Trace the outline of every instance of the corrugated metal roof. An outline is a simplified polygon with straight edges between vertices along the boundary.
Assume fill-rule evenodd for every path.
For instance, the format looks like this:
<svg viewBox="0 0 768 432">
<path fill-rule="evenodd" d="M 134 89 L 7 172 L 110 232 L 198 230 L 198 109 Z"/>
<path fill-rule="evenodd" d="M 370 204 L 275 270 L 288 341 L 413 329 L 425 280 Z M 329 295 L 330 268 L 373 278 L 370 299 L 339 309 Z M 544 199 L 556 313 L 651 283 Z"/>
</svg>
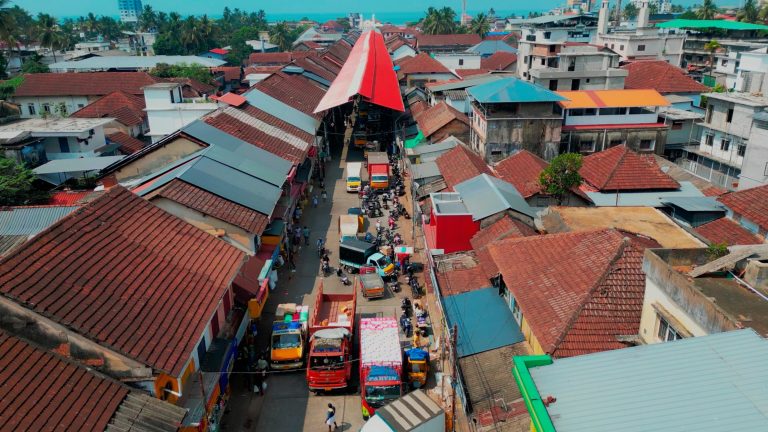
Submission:
<svg viewBox="0 0 768 432">
<path fill-rule="evenodd" d="M 490 82 L 470 88 L 467 90 L 470 95 L 480 103 L 522 103 L 545 102 L 559 102 L 567 99 L 556 93 L 534 84 L 526 82 L 516 78 L 511 77 L 507 77 L 502 79 Z"/>
<path fill-rule="evenodd" d="M 427 154 L 438 153 L 444 152 L 449 150 L 453 148 L 458 145 L 457 141 L 460 142 L 458 139 L 450 140 L 447 139 L 437 144 L 429 144 L 419 145 L 412 148 L 406 149 L 407 156 L 419 156 Z"/>
<path fill-rule="evenodd" d="M 458 330 L 457 347 L 459 358 L 517 343 L 525 340 L 510 310 L 505 303 L 504 299 L 499 296 L 497 288 L 489 287 L 460 294 L 443 297 L 445 304 L 448 321 L 451 325 L 456 325 Z"/>
<path fill-rule="evenodd" d="M 412 392 L 376 410 L 375 416 L 379 417 L 395 432 L 409 432 L 424 424 L 430 420 L 445 413 L 437 403 L 430 399 L 424 391 L 420 389 Z"/>
<path fill-rule="evenodd" d="M 449 90 L 445 92 L 445 95 L 448 99 L 453 100 L 464 100 L 468 97 L 466 90 Z"/>
<path fill-rule="evenodd" d="M 567 109 L 590 108 L 629 107 L 644 107 L 669 106 L 670 104 L 660 93 L 653 89 L 618 89 L 616 90 L 591 90 L 569 91 L 558 91 L 557 94 L 567 99 L 559 104 Z"/>
<path fill-rule="evenodd" d="M 470 52 L 477 53 L 484 56 L 489 56 L 499 51 L 512 53 L 516 53 L 519 51 L 508 44 L 503 40 L 497 39 L 495 40 L 484 40 L 478 44 L 466 50 L 466 52 Z"/>
<path fill-rule="evenodd" d="M 211 145 L 206 151 L 206 156 L 270 183 L 279 187 L 283 185 L 292 167 L 291 162 L 260 148 L 232 136 L 202 121 L 198 120 L 181 129 L 183 132 Z"/>
<path fill-rule="evenodd" d="M 122 159 L 125 156 L 105 156 L 103 157 L 87 157 L 68 159 L 61 159 L 53 160 L 33 169 L 34 173 L 39 175 L 90 171 L 100 170 Z"/>
<path fill-rule="evenodd" d="M 7 236 L 31 236 L 37 234 L 65 216 L 76 210 L 79 206 L 47 206 L 45 207 L 18 207 L 6 208 L 0 211 L 0 235 Z"/>
<path fill-rule="evenodd" d="M 756 120 L 761 121 L 768 122 L 768 112 L 764 111 L 760 111 L 762 112 L 755 113 L 753 116 L 753 119 Z"/>
<path fill-rule="evenodd" d="M 436 92 L 450 90 L 463 89 L 499 80 L 505 77 L 503 75 L 495 74 L 488 74 L 486 75 L 471 76 L 463 80 L 452 80 L 446 83 L 434 85 L 428 85 L 429 91 Z"/>
<path fill-rule="evenodd" d="M 717 201 L 715 197 L 672 197 L 662 201 L 662 204 L 669 204 L 690 212 L 714 212 L 719 211 L 723 212 L 727 209 L 725 206 Z"/>
<path fill-rule="evenodd" d="M 460 194 L 463 201 L 475 220 L 479 220 L 497 213 L 510 209 L 531 217 L 535 217 L 535 212 L 515 188 L 509 183 L 486 174 L 481 174 L 475 177 L 458 184 L 453 188 Z"/>
<path fill-rule="evenodd" d="M 674 198 L 691 197 L 703 197 L 703 193 L 690 182 L 679 182 L 680 186 L 679 190 L 644 192 L 622 192 L 618 194 L 614 192 L 585 192 L 589 199 L 593 202 L 595 206 L 609 206 L 630 207 L 634 206 L 663 207 L 663 202 Z"/>
<path fill-rule="evenodd" d="M 143 69 L 155 68 L 158 63 L 163 63 L 172 65 L 183 64 L 198 64 L 207 67 L 215 67 L 224 65 L 226 61 L 203 57 L 195 56 L 171 55 L 147 56 L 136 56 L 126 55 L 124 56 L 93 57 L 77 61 L 67 61 L 54 63 L 48 66 L 52 71 L 59 70 L 103 70 L 116 69 L 120 70 Z"/>
<path fill-rule="evenodd" d="M 302 130 L 314 136 L 320 123 L 321 122 L 312 117 L 255 88 L 252 88 L 244 95 L 249 104 Z"/>
<path fill-rule="evenodd" d="M 441 175 L 440 171 L 437 165 L 433 160 L 429 162 L 424 162 L 419 164 L 415 164 L 411 165 L 411 170 L 412 178 L 416 180 L 429 178 L 436 177 L 440 177 Z"/>
<path fill-rule="evenodd" d="M 768 365 L 759 359 L 768 358 L 768 343 L 750 328 L 711 335 L 555 360 L 553 364 L 529 369 L 541 397 L 551 396 L 557 400 L 546 408 L 556 430 L 574 432 L 598 432 L 607 431 L 639 432 L 669 430 L 707 432 L 719 432 L 736 428 L 747 431 L 768 430 Z"/>
</svg>

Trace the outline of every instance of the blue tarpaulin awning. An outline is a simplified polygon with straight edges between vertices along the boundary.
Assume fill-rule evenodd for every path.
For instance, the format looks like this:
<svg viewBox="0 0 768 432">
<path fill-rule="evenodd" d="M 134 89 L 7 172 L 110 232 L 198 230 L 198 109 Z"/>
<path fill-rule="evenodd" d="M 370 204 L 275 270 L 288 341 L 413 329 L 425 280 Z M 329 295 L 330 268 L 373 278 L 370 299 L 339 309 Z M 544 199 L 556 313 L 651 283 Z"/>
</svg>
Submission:
<svg viewBox="0 0 768 432">
<path fill-rule="evenodd" d="M 490 287 L 450 296 L 444 298 L 445 307 L 448 321 L 451 326 L 456 325 L 458 330 L 457 341 L 457 349 L 460 358 L 524 341 L 522 333 L 509 308 L 502 297 L 498 296 L 498 288 Z"/>
</svg>

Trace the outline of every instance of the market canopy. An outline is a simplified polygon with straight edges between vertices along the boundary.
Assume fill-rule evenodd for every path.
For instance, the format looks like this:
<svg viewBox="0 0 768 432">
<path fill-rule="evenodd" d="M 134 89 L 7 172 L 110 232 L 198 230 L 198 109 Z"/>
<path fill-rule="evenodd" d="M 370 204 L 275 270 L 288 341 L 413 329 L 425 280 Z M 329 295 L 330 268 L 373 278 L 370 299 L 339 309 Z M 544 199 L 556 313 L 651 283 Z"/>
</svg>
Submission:
<svg viewBox="0 0 768 432">
<path fill-rule="evenodd" d="M 314 112 L 318 113 L 349 102 L 354 96 L 359 95 L 365 100 L 373 104 L 399 111 L 404 111 L 404 107 L 397 77 L 390 57 L 381 34 L 374 31 L 366 31 L 357 41 L 343 67 L 318 105 Z"/>
<path fill-rule="evenodd" d="M 702 20 L 680 19 L 674 19 L 676 20 L 667 21 L 656 25 L 657 28 L 678 28 L 701 29 L 705 29 L 714 28 L 726 30 L 740 30 L 744 31 L 753 30 L 768 30 L 768 26 L 760 24 L 748 23 L 735 21 L 717 20 Z"/>
</svg>

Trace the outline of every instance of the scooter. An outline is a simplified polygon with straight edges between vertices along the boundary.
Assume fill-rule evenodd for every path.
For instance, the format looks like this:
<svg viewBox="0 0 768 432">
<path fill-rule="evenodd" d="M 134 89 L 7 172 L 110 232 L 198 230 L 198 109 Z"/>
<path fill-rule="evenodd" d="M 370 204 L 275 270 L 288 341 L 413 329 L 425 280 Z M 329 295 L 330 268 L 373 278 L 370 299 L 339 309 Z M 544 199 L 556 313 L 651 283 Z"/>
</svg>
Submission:
<svg viewBox="0 0 768 432">
<path fill-rule="evenodd" d="M 409 317 L 405 316 L 405 314 L 403 314 L 400 318 L 400 324 L 403 331 L 406 336 L 407 337 L 411 337 L 412 327 L 411 321 Z"/>
<path fill-rule="evenodd" d="M 412 305 L 410 300 L 407 296 L 401 300 L 401 305 L 400 307 L 402 311 L 405 316 L 410 316 L 411 312 Z"/>
<path fill-rule="evenodd" d="M 351 284 L 351 282 L 348 277 L 342 270 L 343 269 L 339 268 L 336 273 L 339 278 L 341 283 L 345 286 L 347 286 Z"/>
</svg>

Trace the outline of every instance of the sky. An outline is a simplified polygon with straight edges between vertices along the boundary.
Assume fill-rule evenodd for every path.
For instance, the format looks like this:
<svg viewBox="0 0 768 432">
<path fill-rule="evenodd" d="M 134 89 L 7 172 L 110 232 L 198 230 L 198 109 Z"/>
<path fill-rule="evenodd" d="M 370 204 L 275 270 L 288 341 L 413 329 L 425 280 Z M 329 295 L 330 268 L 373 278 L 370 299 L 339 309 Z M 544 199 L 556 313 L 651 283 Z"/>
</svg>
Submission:
<svg viewBox="0 0 768 432">
<path fill-rule="evenodd" d="M 270 13 L 304 13 L 309 14 L 321 12 L 361 12 L 365 14 L 380 12 L 413 12 L 424 11 L 430 6 L 450 6 L 457 10 L 461 9 L 461 0 L 391 0 L 387 1 L 375 0 L 296 0 L 286 1 L 264 0 L 222 0 L 218 1 L 204 0 L 143 0 L 143 4 L 150 4 L 156 10 L 169 12 L 176 11 L 183 15 L 194 14 L 220 15 L 225 6 L 232 8 L 238 7 L 243 10 L 252 11 L 263 9 L 269 18 Z M 58 17 L 68 17 L 85 15 L 89 12 L 99 15 L 118 16 L 117 0 L 11 0 L 12 5 L 16 4 L 34 14 L 45 12 Z M 523 0 L 467 0 L 467 6 L 470 11 L 483 11 L 492 7 L 499 11 L 547 10 L 565 2 L 565 0 L 538 0 L 534 2 Z M 673 3 L 687 5 L 695 2 L 695 0 L 673 0 Z"/>
</svg>

